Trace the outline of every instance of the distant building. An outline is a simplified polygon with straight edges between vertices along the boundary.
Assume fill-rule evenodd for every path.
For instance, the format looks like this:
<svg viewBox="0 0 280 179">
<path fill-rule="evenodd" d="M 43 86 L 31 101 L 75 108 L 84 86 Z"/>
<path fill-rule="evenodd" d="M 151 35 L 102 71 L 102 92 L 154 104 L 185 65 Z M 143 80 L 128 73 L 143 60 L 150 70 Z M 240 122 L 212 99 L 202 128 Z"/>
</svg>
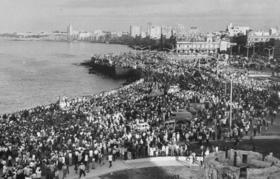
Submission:
<svg viewBox="0 0 280 179">
<path fill-rule="evenodd" d="M 91 40 L 93 35 L 92 33 L 88 32 L 79 32 L 78 35 L 78 39 L 76 40 Z"/>
<path fill-rule="evenodd" d="M 73 28 L 71 24 L 69 24 L 67 28 L 67 40 L 70 41 L 72 40 L 73 30 Z"/>
<path fill-rule="evenodd" d="M 176 43 L 176 48 L 177 52 L 185 53 L 200 52 L 216 53 L 219 50 L 223 51 L 227 50 L 230 46 L 230 43 L 224 40 L 222 40 L 218 37 L 213 34 L 198 34 L 194 36 L 195 35 L 188 34 L 190 35 L 183 39 L 179 39 Z"/>
<path fill-rule="evenodd" d="M 272 39 L 278 40 L 280 39 L 280 35 L 279 31 L 275 30 L 277 29 L 272 28 L 270 29 L 268 30 L 270 31 L 252 31 L 248 33 L 247 37 L 247 41 L 248 45 L 253 45 L 254 43 L 263 42 L 267 42 L 271 40 Z"/>
<path fill-rule="evenodd" d="M 147 25 L 147 36 L 150 36 L 151 34 L 152 23 L 149 22 Z"/>
<path fill-rule="evenodd" d="M 198 27 L 194 26 L 193 26 L 191 27 L 190 28 L 189 33 L 191 34 L 195 34 L 199 33 L 199 31 Z"/>
<path fill-rule="evenodd" d="M 184 25 L 180 24 L 178 24 L 175 31 L 176 31 L 176 36 L 184 36 L 186 33 L 186 29 Z"/>
<path fill-rule="evenodd" d="M 166 38 L 170 38 L 173 34 L 173 30 L 171 26 L 162 26 L 161 28 L 161 32 L 164 37 Z"/>
<path fill-rule="evenodd" d="M 250 29 L 250 27 L 246 26 L 234 26 L 232 25 L 234 24 L 230 23 L 227 28 L 228 35 L 231 37 L 241 35 L 247 35 L 247 34 Z"/>
<path fill-rule="evenodd" d="M 146 38 L 147 37 L 147 33 L 142 31 L 141 34 L 141 38 Z"/>
<path fill-rule="evenodd" d="M 130 26 L 130 36 L 134 38 L 138 36 L 141 36 L 141 27 L 139 26 Z"/>
<path fill-rule="evenodd" d="M 117 38 L 122 37 L 122 34 L 124 33 L 120 32 L 111 32 L 111 37 L 113 38 Z"/>
<path fill-rule="evenodd" d="M 161 37 L 161 27 L 159 26 L 152 26 L 151 29 L 150 38 L 153 39 L 160 39 Z"/>
<path fill-rule="evenodd" d="M 279 32 L 278 29 L 274 28 L 270 28 L 269 30 L 269 34 L 271 35 L 275 35 L 280 33 Z"/>
</svg>

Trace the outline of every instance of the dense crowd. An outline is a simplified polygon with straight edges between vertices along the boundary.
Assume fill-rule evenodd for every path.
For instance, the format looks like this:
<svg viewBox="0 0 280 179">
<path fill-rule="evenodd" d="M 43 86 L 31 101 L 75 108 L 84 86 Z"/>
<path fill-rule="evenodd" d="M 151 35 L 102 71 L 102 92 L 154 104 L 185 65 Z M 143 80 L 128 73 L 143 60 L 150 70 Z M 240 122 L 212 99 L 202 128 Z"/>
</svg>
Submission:
<svg viewBox="0 0 280 179">
<path fill-rule="evenodd" d="M 266 116 L 277 111 L 270 109 L 267 102 L 272 92 L 268 84 L 248 79 L 244 73 L 220 73 L 217 78 L 215 69 L 208 67 L 199 69 L 188 62 L 181 59 L 174 59 L 165 53 L 144 52 L 136 54 L 128 53 L 120 55 L 95 56 L 94 60 L 99 63 L 122 66 L 141 69 L 145 77 L 133 83 L 115 90 L 85 97 L 78 97 L 73 99 L 63 98 L 56 103 L 45 106 L 40 106 L 30 109 L 10 114 L 4 114 L 0 116 L 0 155 L 4 178 L 39 178 L 43 176 L 49 179 L 58 177 L 59 171 L 63 171 L 63 179 L 69 171 L 69 166 L 74 165 L 77 173 L 81 176 L 91 169 L 98 163 L 102 165 L 107 158 L 111 161 L 117 159 L 132 159 L 150 156 L 189 155 L 193 152 L 189 144 L 196 141 L 202 146 L 211 140 L 228 139 L 238 140 L 252 129 L 256 134 L 261 132 L 263 126 L 267 126 Z M 179 111 L 190 111 L 192 115 L 192 120 L 179 121 L 175 126 L 176 117 L 174 113 Z M 230 80 L 233 80 L 233 103 L 230 102 Z M 232 125 L 229 129 L 230 107 L 232 105 Z M 177 86 L 179 90 L 171 91 L 171 86 Z M 206 147 L 202 147 L 202 151 L 210 151 Z"/>
</svg>

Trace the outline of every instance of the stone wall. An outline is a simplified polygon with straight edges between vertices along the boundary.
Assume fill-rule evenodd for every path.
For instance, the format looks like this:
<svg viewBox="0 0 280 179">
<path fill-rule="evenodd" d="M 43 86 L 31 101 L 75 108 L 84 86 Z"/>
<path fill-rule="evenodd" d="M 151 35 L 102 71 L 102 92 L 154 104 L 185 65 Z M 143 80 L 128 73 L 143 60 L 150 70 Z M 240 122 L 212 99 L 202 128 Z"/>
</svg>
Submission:
<svg viewBox="0 0 280 179">
<path fill-rule="evenodd" d="M 277 158 L 270 155 L 269 155 L 265 157 L 264 161 L 266 161 L 270 162 L 279 167 L 280 167 L 280 160 Z"/>
<path fill-rule="evenodd" d="M 273 166 L 272 167 L 264 168 L 256 169 L 258 168 L 248 168 L 247 171 L 247 179 L 268 179 L 272 178 L 272 176 L 278 173 L 280 173 L 279 168 L 280 167 Z M 280 177 L 279 174 L 278 177 Z"/>
<path fill-rule="evenodd" d="M 234 150 L 232 149 L 226 152 L 221 151 L 209 154 L 204 161 L 204 179 L 221 179 L 225 178 L 230 179 L 237 179 L 241 178 L 252 179 L 280 179 L 280 160 L 276 158 L 271 155 L 267 156 L 263 162 L 263 155 L 259 153 L 250 151 Z"/>
<path fill-rule="evenodd" d="M 213 153 L 206 157 L 204 164 L 204 173 L 205 179 L 218 179 L 227 177 L 230 178 L 234 179 L 238 179 L 240 174 L 240 169 L 237 167 L 232 166 L 225 163 L 227 159 L 226 158 L 226 152 L 220 151 L 219 152 Z"/>
</svg>

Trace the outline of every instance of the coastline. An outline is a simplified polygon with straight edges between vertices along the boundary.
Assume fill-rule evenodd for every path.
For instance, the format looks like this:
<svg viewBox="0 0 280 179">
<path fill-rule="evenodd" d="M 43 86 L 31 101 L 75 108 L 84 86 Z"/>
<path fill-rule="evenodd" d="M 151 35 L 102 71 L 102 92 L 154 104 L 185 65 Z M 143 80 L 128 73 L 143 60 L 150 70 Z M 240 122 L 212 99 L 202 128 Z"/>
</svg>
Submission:
<svg viewBox="0 0 280 179">
<path fill-rule="evenodd" d="M 125 81 L 122 79 L 114 79 L 108 76 L 99 74 L 93 75 L 88 73 L 88 69 L 79 65 L 83 61 L 90 58 L 92 54 L 120 53 L 130 51 L 130 50 L 127 46 L 119 45 L 95 44 L 87 42 L 75 42 L 71 43 L 59 41 L 13 41 L 9 39 L 0 38 L 3 44 L 7 44 L 1 50 L 1 81 L 0 114 L 9 114 L 39 106 L 48 105 L 56 102 L 59 96 L 68 96 L 69 98 L 73 98 L 77 96 L 90 95 L 117 88 L 122 86 Z M 46 75 L 48 71 L 52 71 L 50 75 Z M 49 50 L 45 49 L 50 46 Z M 32 95 L 33 92 L 36 96 Z"/>
<path fill-rule="evenodd" d="M 74 101 L 80 99 L 84 99 L 88 100 L 97 98 L 101 96 L 105 96 L 110 95 L 114 93 L 117 93 L 118 91 L 126 89 L 133 85 L 139 84 L 139 83 L 143 82 L 143 79 L 139 79 L 137 80 L 132 82 L 128 82 L 128 83 L 119 87 L 107 90 L 102 91 L 98 93 L 91 95 L 86 95 L 78 96 L 68 99 L 67 96 L 63 96 L 65 97 L 70 101 Z M 36 110 L 36 108 L 39 108 L 48 109 L 55 106 L 59 105 L 59 99 L 55 102 L 52 102 L 48 104 L 39 105 L 32 107 L 27 107 L 27 108 L 15 111 L 6 113 L 0 113 L 0 115 L 16 115 L 24 112 L 28 110 Z M 56 98 L 58 98 L 62 97 L 60 96 Z"/>
</svg>

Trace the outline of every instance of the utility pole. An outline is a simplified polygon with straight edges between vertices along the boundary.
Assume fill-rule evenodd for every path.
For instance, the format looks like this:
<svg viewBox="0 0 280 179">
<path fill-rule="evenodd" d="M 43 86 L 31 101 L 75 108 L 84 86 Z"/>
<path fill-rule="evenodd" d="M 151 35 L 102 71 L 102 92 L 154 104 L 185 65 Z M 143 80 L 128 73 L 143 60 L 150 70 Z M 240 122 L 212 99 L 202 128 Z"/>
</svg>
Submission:
<svg viewBox="0 0 280 179">
<path fill-rule="evenodd" d="M 240 55 L 240 45 L 238 45 L 238 55 Z"/>
<path fill-rule="evenodd" d="M 216 69 L 216 75 L 218 79 L 218 67 L 220 55 L 218 54 L 217 62 Z"/>
<path fill-rule="evenodd" d="M 199 72 L 200 70 L 200 58 L 198 58 L 199 68 Z"/>
<path fill-rule="evenodd" d="M 250 47 L 248 45 L 244 47 L 248 48 L 247 49 L 247 57 L 249 60 L 249 49 Z"/>
<path fill-rule="evenodd" d="M 225 80 L 225 95 L 226 97 L 227 89 L 227 82 Z"/>
<path fill-rule="evenodd" d="M 229 122 L 230 132 L 231 134 L 232 122 L 232 99 L 233 87 L 232 76 L 231 78 L 231 82 L 230 97 L 230 121 Z"/>
<path fill-rule="evenodd" d="M 271 48 L 265 48 L 265 50 L 268 50 L 268 59 L 269 61 L 271 54 L 270 52 L 272 49 L 274 54 L 274 48 L 270 49 Z"/>
</svg>

